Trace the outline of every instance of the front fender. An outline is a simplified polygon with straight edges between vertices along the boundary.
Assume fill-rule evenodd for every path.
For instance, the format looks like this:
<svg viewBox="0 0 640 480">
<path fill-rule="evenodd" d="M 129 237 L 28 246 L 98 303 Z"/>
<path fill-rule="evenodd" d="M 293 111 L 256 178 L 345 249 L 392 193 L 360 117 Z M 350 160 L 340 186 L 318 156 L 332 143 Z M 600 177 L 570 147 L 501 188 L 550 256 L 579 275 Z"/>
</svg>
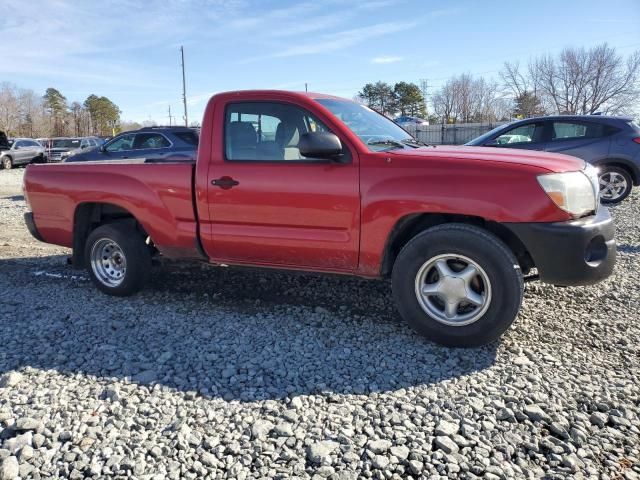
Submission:
<svg viewBox="0 0 640 480">
<path fill-rule="evenodd" d="M 420 214 L 446 214 L 472 217 L 498 223 L 541 222 L 569 221 L 570 216 L 556 207 L 539 185 L 536 176 L 542 172 L 537 168 L 523 165 L 516 168 L 501 168 L 488 162 L 473 168 L 458 166 L 453 162 L 449 165 L 432 165 L 428 168 L 404 168 L 397 170 L 371 169 L 362 173 L 362 215 L 361 250 L 359 270 L 363 275 L 375 275 L 379 274 L 387 241 L 398 222 L 408 216 Z"/>
</svg>

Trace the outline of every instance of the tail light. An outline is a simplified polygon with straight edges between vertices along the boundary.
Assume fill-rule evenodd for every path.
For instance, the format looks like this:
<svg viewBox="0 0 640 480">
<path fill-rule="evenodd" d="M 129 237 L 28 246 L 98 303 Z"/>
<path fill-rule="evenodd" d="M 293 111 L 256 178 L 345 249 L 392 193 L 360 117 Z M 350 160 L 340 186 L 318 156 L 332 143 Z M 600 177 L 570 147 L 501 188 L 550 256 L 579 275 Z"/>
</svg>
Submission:
<svg viewBox="0 0 640 480">
<path fill-rule="evenodd" d="M 637 137 L 633 138 L 633 141 L 636 143 L 640 144 L 640 137 Z"/>
</svg>

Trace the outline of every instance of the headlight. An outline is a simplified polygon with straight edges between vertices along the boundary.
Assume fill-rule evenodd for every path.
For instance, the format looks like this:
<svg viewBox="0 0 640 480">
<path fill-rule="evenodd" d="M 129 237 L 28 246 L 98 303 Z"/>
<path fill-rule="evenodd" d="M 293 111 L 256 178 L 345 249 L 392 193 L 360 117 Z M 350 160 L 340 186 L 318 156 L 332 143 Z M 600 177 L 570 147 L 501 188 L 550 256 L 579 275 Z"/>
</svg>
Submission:
<svg viewBox="0 0 640 480">
<path fill-rule="evenodd" d="M 597 172 L 595 175 L 595 184 L 592 178 L 593 172 L 588 168 L 583 171 L 570 172 L 539 175 L 537 178 L 540 185 L 555 204 L 560 208 L 577 218 L 596 211 L 598 202 L 597 177 Z M 592 166 L 591 169 L 595 170 Z"/>
</svg>

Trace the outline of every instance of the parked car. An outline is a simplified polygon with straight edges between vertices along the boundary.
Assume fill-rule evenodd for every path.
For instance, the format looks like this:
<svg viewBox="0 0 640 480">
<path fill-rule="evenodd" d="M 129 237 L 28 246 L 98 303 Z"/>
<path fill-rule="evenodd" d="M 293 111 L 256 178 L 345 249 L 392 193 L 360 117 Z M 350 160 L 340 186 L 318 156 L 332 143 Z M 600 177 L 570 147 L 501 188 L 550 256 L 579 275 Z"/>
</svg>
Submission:
<svg viewBox="0 0 640 480">
<path fill-rule="evenodd" d="M 600 197 L 603 204 L 617 204 L 629 195 L 633 186 L 640 186 L 640 126 L 632 118 L 594 115 L 581 116 L 555 116 L 532 118 L 503 125 L 467 143 L 470 146 L 483 146 L 515 148 L 561 153 L 581 158 L 599 168 Z"/>
<path fill-rule="evenodd" d="M 400 116 L 393 121 L 400 126 L 404 128 L 418 128 L 424 126 L 429 126 L 429 121 L 421 118 L 409 116 Z"/>
<path fill-rule="evenodd" d="M 25 165 L 31 163 L 45 163 L 45 149 L 35 140 L 27 138 L 21 138 L 7 139 L 3 132 L 4 142 L 4 146 L 0 148 L 0 163 L 4 169 L 9 169 L 19 165 Z"/>
<path fill-rule="evenodd" d="M 598 282 L 611 274 L 615 261 L 614 225 L 607 209 L 597 202 L 598 181 L 595 168 L 577 158 L 549 153 L 448 146 L 422 146 L 389 119 L 353 101 L 319 94 L 270 91 L 243 91 L 218 94 L 207 103 L 196 162 L 148 162 L 137 160 L 28 166 L 24 179 L 26 201 L 32 210 L 24 215 L 28 228 L 38 240 L 73 248 L 71 265 L 86 269 L 97 288 L 110 295 L 130 295 L 140 290 L 149 281 L 153 255 L 223 264 L 348 274 L 369 278 L 390 278 L 396 306 L 408 323 L 420 333 L 444 345 L 475 346 L 495 340 L 511 325 L 521 305 L 524 281 L 538 279 L 554 285 L 580 285 Z M 524 278 L 535 267 L 538 274 Z"/>
<path fill-rule="evenodd" d="M 149 127 L 138 130 L 122 133 L 97 148 L 71 155 L 64 161 L 73 162 L 143 158 L 150 161 L 167 160 L 184 160 L 191 161 L 195 160 L 198 142 L 198 135 L 193 129 L 185 127 Z"/>
<path fill-rule="evenodd" d="M 61 152 L 60 157 L 60 161 L 65 161 L 69 157 L 85 151 L 99 147 L 104 143 L 97 137 L 89 136 L 91 137 L 81 137 L 79 146 Z"/>
<path fill-rule="evenodd" d="M 99 146 L 100 144 L 97 137 L 88 136 L 90 137 L 59 137 L 47 139 L 41 139 L 41 141 L 45 147 L 47 155 L 48 162 L 61 162 L 71 154 L 79 152 Z"/>
</svg>

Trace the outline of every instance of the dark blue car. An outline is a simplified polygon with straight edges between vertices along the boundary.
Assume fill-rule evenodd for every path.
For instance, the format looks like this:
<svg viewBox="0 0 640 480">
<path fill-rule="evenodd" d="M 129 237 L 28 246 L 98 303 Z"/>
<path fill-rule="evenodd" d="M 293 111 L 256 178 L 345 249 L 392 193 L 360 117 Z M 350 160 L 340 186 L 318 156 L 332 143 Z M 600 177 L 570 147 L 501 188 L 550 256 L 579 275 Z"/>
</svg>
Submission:
<svg viewBox="0 0 640 480">
<path fill-rule="evenodd" d="M 515 148 L 545 151 L 575 156 L 599 167 L 600 188 L 601 202 L 607 204 L 615 204 L 620 202 L 630 194 L 632 187 L 640 185 L 640 127 L 632 118 L 594 115 L 570 116 L 566 115 L 532 118 L 514 122 L 500 126 L 466 144 L 472 146 L 486 146 L 502 148 Z"/>
<path fill-rule="evenodd" d="M 144 159 L 148 161 L 192 161 L 196 159 L 199 135 L 195 129 L 184 127 L 148 127 L 138 130 L 121 133 L 98 147 L 86 150 L 68 157 L 64 162 L 73 162 L 130 159 Z"/>
</svg>

